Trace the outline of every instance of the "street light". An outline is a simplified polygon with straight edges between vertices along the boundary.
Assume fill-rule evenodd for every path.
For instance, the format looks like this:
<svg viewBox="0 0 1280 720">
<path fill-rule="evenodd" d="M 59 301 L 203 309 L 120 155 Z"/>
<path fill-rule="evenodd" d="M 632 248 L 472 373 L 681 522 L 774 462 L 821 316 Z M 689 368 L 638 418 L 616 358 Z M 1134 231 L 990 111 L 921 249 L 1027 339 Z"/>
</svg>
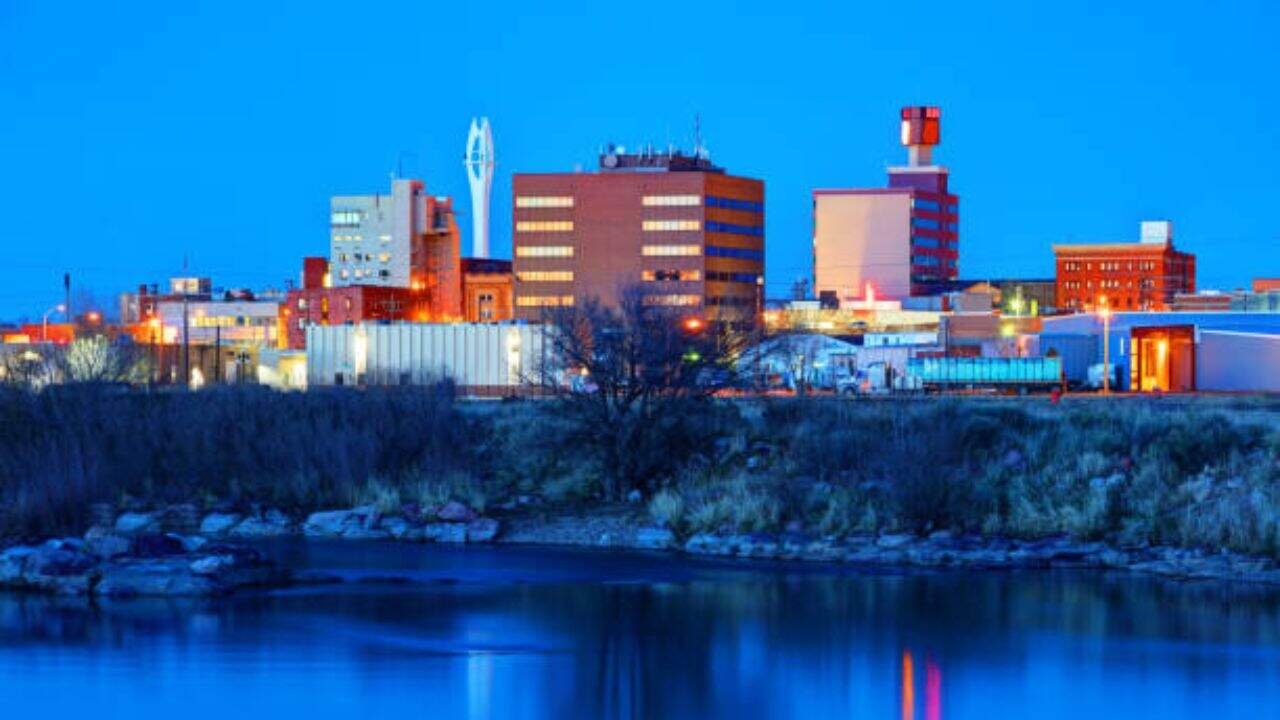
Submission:
<svg viewBox="0 0 1280 720">
<path fill-rule="evenodd" d="M 1109 328 L 1111 313 L 1106 296 L 1100 297 L 1100 305 L 1099 314 L 1103 322 L 1104 337 L 1103 358 L 1103 394 L 1109 394 L 1111 374 L 1109 359 Z"/>
<path fill-rule="evenodd" d="M 48 320 L 49 315 L 55 312 L 65 312 L 65 304 L 58 304 L 46 311 L 43 316 L 42 321 L 42 335 L 41 340 L 43 344 L 48 342 L 47 334 Z"/>
</svg>

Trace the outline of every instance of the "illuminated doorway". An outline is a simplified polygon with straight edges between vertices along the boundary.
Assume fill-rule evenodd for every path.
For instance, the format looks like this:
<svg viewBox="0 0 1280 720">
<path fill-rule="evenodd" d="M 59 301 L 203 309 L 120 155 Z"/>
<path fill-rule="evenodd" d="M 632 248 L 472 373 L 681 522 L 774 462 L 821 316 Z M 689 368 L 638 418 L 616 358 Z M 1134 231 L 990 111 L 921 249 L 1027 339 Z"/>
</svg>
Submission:
<svg viewBox="0 0 1280 720">
<path fill-rule="evenodd" d="M 1188 392 L 1195 390 L 1194 371 L 1194 328 L 1190 325 L 1135 328 L 1131 329 L 1131 389 L 1141 392 Z"/>
</svg>

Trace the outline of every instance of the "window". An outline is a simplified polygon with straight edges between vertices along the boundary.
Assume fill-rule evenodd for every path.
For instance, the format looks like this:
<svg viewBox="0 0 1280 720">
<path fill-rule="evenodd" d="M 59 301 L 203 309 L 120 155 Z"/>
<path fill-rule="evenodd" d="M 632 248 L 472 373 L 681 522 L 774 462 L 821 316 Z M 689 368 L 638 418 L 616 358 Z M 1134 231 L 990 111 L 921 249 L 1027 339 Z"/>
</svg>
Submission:
<svg viewBox="0 0 1280 720">
<path fill-rule="evenodd" d="M 701 205 L 701 197 L 698 195 L 648 195 L 642 197 L 642 205 L 647 206 L 697 206 Z"/>
<path fill-rule="evenodd" d="M 702 296 L 690 294 L 660 294 L 658 295 L 645 295 L 643 298 L 643 304 L 649 306 L 687 306 L 700 305 Z"/>
<path fill-rule="evenodd" d="M 388 263 L 391 258 L 391 254 L 388 252 L 382 252 L 378 254 L 378 259 L 383 263 Z"/>
<path fill-rule="evenodd" d="M 763 212 L 763 204 L 758 201 L 708 196 L 706 202 L 707 207 L 756 212 Z"/>
<path fill-rule="evenodd" d="M 381 234 L 378 239 L 382 242 L 390 242 L 392 238 L 390 234 Z"/>
<path fill-rule="evenodd" d="M 707 298 L 707 305 L 711 306 L 726 307 L 754 307 L 756 303 L 755 299 L 751 297 L 717 296 L 712 296 Z"/>
<path fill-rule="evenodd" d="M 546 307 L 571 306 L 575 303 L 572 295 L 553 295 L 549 296 L 531 295 L 520 295 L 516 301 L 517 305 L 523 307 Z"/>
<path fill-rule="evenodd" d="M 938 202 L 931 200 L 917 198 L 913 200 L 913 209 L 935 212 L 941 212 L 942 208 Z"/>
<path fill-rule="evenodd" d="M 574 198 L 571 196 L 518 196 L 516 199 L 516 208 L 569 208 L 574 207 Z"/>
<path fill-rule="evenodd" d="M 363 217 L 363 213 L 359 211 L 349 210 L 338 210 L 331 213 L 331 225 L 335 227 L 352 227 L 361 225 Z"/>
<path fill-rule="evenodd" d="M 657 270 L 642 270 L 642 280 L 648 282 L 698 281 L 701 277 L 701 272 L 695 269 L 691 270 L 661 269 Z"/>
<path fill-rule="evenodd" d="M 518 273 L 518 279 L 523 282 L 572 282 L 575 274 L 571 271 L 522 271 Z"/>
<path fill-rule="evenodd" d="M 708 245 L 706 249 L 706 253 L 708 257 L 719 257 L 750 260 L 763 261 L 763 251 L 751 249 Z"/>
<path fill-rule="evenodd" d="M 536 258 L 543 257 L 574 257 L 574 246 L 517 246 L 516 251 L 516 257 L 523 257 Z"/>
<path fill-rule="evenodd" d="M 940 245 L 938 239 L 920 236 L 912 236 L 912 244 L 917 247 L 928 248 L 938 248 Z"/>
<path fill-rule="evenodd" d="M 751 226 L 720 222 L 716 221 L 707 221 L 707 231 L 746 235 L 758 237 L 763 237 L 764 233 L 764 228 L 760 226 Z"/>
<path fill-rule="evenodd" d="M 698 220 L 685 220 L 642 220 L 642 227 L 643 231 L 697 231 L 701 229 L 701 222 Z"/>
<path fill-rule="evenodd" d="M 759 283 L 759 275 L 751 273 L 707 271 L 707 281 L 741 283 L 754 285 Z"/>
<path fill-rule="evenodd" d="M 517 221 L 516 226 L 516 232 L 571 232 L 574 228 L 574 223 L 570 220 L 555 220 L 551 221 Z"/>
<path fill-rule="evenodd" d="M 646 245 L 642 246 L 642 256 L 697 256 L 701 254 L 702 250 L 700 246 L 695 244 L 689 244 L 685 245 Z"/>
<path fill-rule="evenodd" d="M 942 223 L 936 220 L 922 217 L 911 217 L 911 227 L 920 229 L 935 230 L 942 230 Z"/>
</svg>

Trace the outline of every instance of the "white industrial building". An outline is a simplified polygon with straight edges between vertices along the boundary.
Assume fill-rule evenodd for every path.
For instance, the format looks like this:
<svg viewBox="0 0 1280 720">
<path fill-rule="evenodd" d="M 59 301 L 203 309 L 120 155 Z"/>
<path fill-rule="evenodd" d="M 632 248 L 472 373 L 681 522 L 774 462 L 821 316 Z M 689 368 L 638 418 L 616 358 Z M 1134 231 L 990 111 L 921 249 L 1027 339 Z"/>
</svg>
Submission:
<svg viewBox="0 0 1280 720">
<path fill-rule="evenodd" d="M 423 235 L 449 232 L 452 210 L 447 200 L 428 195 L 422 180 L 394 179 L 390 195 L 368 195 L 334 196 L 330 202 L 331 243 L 330 248 L 330 282 L 335 286 L 368 285 L 409 288 L 414 280 L 411 273 L 416 241 Z"/>
<path fill-rule="evenodd" d="M 356 325 L 331 326 L 309 325 L 306 330 L 306 374 L 308 387 L 339 385 L 399 385 L 428 384 L 445 379 L 453 380 L 463 395 L 502 396 L 522 391 L 540 383 L 543 370 L 547 367 L 550 348 L 544 340 L 546 326 L 518 323 L 468 323 L 446 324 L 403 323 L 391 324 L 364 323 Z"/>
</svg>

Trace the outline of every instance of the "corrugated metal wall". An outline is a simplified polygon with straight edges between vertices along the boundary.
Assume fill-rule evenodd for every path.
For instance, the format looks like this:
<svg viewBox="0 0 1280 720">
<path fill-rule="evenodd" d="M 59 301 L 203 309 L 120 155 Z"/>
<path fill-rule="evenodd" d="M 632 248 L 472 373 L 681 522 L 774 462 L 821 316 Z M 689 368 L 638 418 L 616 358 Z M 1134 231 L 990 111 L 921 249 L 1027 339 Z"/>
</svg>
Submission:
<svg viewBox="0 0 1280 720">
<path fill-rule="evenodd" d="M 544 363 L 544 326 L 519 323 L 485 324 L 430 324 L 412 323 L 380 324 L 369 323 L 353 326 L 309 326 L 306 331 L 308 385 L 315 386 L 342 384 L 394 385 L 431 383 L 447 377 L 465 390 L 480 388 L 514 388 L 534 379 Z"/>
</svg>

